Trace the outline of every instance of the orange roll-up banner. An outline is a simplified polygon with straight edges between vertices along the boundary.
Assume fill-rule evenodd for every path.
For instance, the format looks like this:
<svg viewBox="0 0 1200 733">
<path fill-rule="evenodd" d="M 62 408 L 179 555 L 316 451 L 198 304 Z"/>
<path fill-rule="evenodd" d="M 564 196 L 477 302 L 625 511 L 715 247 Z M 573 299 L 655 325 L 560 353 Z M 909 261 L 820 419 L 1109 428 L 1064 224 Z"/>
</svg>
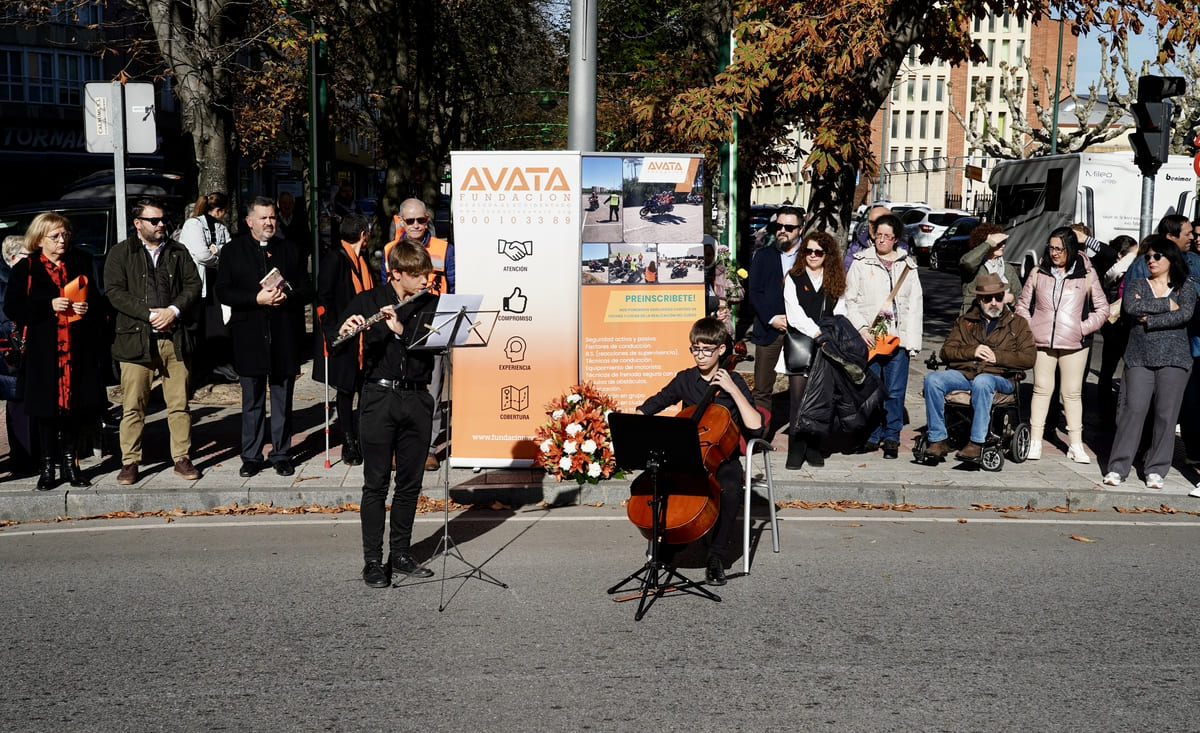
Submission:
<svg viewBox="0 0 1200 733">
<path fill-rule="evenodd" d="M 532 436 L 545 417 L 544 405 L 578 382 L 580 223 L 580 154 L 569 152 L 456 152 L 452 154 L 451 197 L 457 294 L 483 294 L 482 309 L 500 311 L 489 346 L 453 350 L 451 465 L 457 467 L 514 467 L 531 465 L 537 446 Z"/>
</svg>

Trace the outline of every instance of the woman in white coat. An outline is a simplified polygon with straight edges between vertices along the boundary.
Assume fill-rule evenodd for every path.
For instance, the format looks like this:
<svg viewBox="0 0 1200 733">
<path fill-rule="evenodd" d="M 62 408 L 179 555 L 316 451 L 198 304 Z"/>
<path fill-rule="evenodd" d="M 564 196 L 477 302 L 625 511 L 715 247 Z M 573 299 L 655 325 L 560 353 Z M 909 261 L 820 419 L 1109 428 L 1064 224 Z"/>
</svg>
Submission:
<svg viewBox="0 0 1200 733">
<path fill-rule="evenodd" d="M 215 298 L 215 278 L 222 248 L 230 239 L 230 233 L 223 221 L 228 210 L 229 200 L 223 192 L 213 192 L 199 197 L 193 209 L 193 216 L 186 220 L 178 236 L 178 241 L 186 246 L 198 269 L 202 285 L 201 298 L 203 309 L 199 322 L 198 343 L 204 346 L 196 351 L 199 360 L 207 364 L 221 364 L 210 370 L 226 379 L 236 382 L 237 376 L 228 364 L 229 359 L 216 354 L 228 340 L 221 307 Z M 206 374 L 208 370 L 201 368 L 193 369 L 196 375 Z M 208 287 L 209 282 L 214 283 L 213 289 Z"/>
</svg>

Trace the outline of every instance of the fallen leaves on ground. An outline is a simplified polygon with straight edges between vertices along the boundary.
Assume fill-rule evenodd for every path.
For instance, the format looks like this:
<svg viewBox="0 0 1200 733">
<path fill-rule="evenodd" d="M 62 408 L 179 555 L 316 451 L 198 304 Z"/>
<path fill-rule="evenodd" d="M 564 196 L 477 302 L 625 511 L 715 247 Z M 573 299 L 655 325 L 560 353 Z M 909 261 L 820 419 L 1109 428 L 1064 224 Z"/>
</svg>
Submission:
<svg viewBox="0 0 1200 733">
<path fill-rule="evenodd" d="M 1086 537 L 1074 534 L 1070 534 L 1069 538 L 1076 541 L 1087 543 L 1093 543 L 1097 541 Z"/>
<path fill-rule="evenodd" d="M 185 510 L 178 507 L 168 510 L 155 510 L 139 512 L 121 510 L 100 514 L 73 517 L 61 516 L 54 518 L 55 522 L 92 520 L 99 519 L 130 519 L 156 517 L 163 517 L 169 522 L 181 517 L 217 516 L 282 515 L 358 513 L 361 505 L 352 501 L 335 506 L 315 504 L 281 507 L 275 506 L 271 503 L 257 502 L 243 506 L 235 503 L 204 510 Z M 428 513 L 444 511 L 445 501 L 421 496 L 418 500 L 417 513 Z M 469 507 L 451 500 L 450 511 L 458 511 Z M 15 525 L 15 521 L 0 522 L 0 527 Z M 497 509 L 505 505 L 495 502 L 487 508 Z"/>
<path fill-rule="evenodd" d="M 856 500 L 829 500 L 817 502 L 811 502 L 800 500 L 792 500 L 776 503 L 777 509 L 796 508 L 808 510 L 819 509 L 829 509 L 841 512 L 855 509 L 909 512 L 916 510 L 947 510 L 955 508 L 951 506 L 919 505 L 908 503 L 901 504 L 883 503 L 875 504 L 863 502 Z"/>
<path fill-rule="evenodd" d="M 1071 509 L 1067 507 L 1060 506 L 1056 506 L 1044 508 L 1036 508 L 1029 504 L 1023 506 L 1019 505 L 1012 505 L 1000 507 L 987 503 L 971 503 L 971 509 L 978 511 L 993 511 L 1005 515 L 1011 515 L 1012 512 L 1043 513 L 1051 512 L 1060 513 L 1074 513 L 1095 512 L 1100 511 L 1094 508 L 1089 508 Z M 1008 518 L 1018 518 L 1010 516 Z"/>
</svg>

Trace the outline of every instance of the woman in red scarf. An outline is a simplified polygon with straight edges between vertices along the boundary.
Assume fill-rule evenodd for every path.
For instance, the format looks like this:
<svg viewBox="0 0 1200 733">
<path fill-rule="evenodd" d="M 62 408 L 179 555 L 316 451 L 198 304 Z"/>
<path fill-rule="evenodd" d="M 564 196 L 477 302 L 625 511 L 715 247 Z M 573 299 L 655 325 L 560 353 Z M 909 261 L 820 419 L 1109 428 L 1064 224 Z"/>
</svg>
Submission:
<svg viewBox="0 0 1200 733">
<path fill-rule="evenodd" d="M 25 329 L 26 345 L 23 372 L 25 410 L 37 426 L 41 453 L 41 473 L 36 487 L 42 491 L 56 487 L 55 467 L 61 449 L 63 476 L 76 488 L 90 485 L 79 471 L 76 443 L 78 427 L 93 415 L 98 402 L 97 335 L 102 331 L 98 322 L 99 310 L 91 307 L 97 294 L 92 282 L 92 257 L 69 248 L 71 233 L 69 220 L 55 213 L 49 212 L 38 215 L 25 233 L 25 248 L 29 255 L 13 266 L 3 308 L 18 329 Z"/>
</svg>

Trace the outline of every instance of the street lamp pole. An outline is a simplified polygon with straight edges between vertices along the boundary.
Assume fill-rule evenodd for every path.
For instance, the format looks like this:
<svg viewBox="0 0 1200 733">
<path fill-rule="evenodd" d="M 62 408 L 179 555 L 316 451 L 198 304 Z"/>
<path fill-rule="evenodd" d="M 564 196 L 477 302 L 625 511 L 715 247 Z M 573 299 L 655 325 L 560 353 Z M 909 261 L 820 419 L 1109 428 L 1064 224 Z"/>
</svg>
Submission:
<svg viewBox="0 0 1200 733">
<path fill-rule="evenodd" d="M 568 136 L 568 149 L 594 153 L 596 142 L 596 69 L 597 43 L 596 36 L 598 0 L 571 0 L 570 56 Z"/>
<path fill-rule="evenodd" d="M 1061 75 L 1063 36 L 1065 22 L 1064 19 L 1060 16 L 1058 38 L 1057 55 L 1053 104 L 1050 155 L 1057 154 L 1059 104 L 1061 92 Z"/>
</svg>

